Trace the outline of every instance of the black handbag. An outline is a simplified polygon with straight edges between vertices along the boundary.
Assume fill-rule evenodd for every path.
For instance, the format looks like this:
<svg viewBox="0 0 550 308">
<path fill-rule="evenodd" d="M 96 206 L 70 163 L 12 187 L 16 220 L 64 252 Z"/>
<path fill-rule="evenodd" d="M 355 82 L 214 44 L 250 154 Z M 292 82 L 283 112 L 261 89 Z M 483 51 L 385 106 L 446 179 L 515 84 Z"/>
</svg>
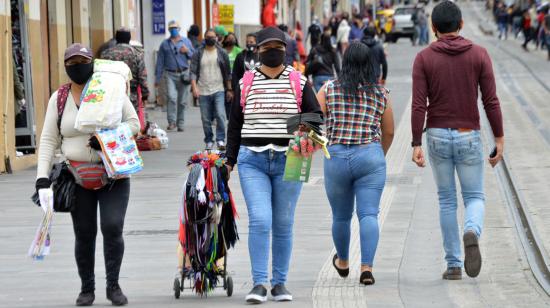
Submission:
<svg viewBox="0 0 550 308">
<path fill-rule="evenodd" d="M 75 191 L 76 185 L 74 177 L 65 162 L 61 162 L 53 165 L 49 178 L 52 183 L 52 187 L 54 199 L 53 208 L 55 212 L 70 212 L 74 209 L 76 201 Z M 35 192 L 31 198 L 36 205 L 40 206 L 38 192 Z"/>
</svg>

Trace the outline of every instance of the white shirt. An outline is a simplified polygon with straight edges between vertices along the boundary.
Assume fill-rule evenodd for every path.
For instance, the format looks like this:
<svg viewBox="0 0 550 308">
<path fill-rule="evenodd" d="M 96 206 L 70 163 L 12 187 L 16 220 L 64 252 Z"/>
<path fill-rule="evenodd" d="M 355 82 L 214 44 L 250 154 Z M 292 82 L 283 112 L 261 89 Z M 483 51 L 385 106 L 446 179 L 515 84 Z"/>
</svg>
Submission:
<svg viewBox="0 0 550 308">
<path fill-rule="evenodd" d="M 200 63 L 200 76 L 198 82 L 198 84 L 200 95 L 211 95 L 217 92 L 224 91 L 223 77 L 218 62 L 218 53 L 217 49 L 209 50 L 205 49 Z"/>
</svg>

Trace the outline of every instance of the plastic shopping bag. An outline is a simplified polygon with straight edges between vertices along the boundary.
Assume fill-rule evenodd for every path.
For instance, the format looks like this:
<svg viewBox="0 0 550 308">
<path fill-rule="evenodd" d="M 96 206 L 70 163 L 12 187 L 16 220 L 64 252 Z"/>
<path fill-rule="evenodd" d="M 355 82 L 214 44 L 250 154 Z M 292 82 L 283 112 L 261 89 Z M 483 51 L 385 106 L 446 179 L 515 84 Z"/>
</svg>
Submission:
<svg viewBox="0 0 550 308">
<path fill-rule="evenodd" d="M 92 133 L 101 128 L 113 128 L 119 125 L 122 119 L 122 109 L 125 102 L 129 100 L 128 93 L 128 82 L 132 78 L 129 67 L 123 61 L 112 61 L 99 59 L 94 61 L 94 72 L 91 78 L 86 85 L 80 98 L 81 102 L 75 124 L 75 129 L 87 133 Z"/>
</svg>

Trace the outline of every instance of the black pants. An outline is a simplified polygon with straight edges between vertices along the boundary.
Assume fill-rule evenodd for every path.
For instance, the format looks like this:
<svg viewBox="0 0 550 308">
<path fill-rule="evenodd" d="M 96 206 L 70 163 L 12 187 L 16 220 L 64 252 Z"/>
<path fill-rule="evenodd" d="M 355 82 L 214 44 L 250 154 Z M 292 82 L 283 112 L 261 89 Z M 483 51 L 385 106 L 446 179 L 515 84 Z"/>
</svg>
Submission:
<svg viewBox="0 0 550 308">
<path fill-rule="evenodd" d="M 71 214 L 75 236 L 75 256 L 79 274 L 82 283 L 81 292 L 90 292 L 95 290 L 95 277 L 94 273 L 97 226 L 97 210 L 99 202 L 101 231 L 104 239 L 104 255 L 106 271 L 107 287 L 117 285 L 124 251 L 123 229 L 125 216 L 129 198 L 130 188 L 130 179 L 122 179 L 116 181 L 113 185 L 109 185 L 97 191 L 87 190 L 77 185 L 76 189 L 77 203 Z"/>
<path fill-rule="evenodd" d="M 527 45 L 530 41 L 534 39 L 534 30 L 533 28 L 525 29 L 524 27 L 523 31 L 525 39 L 523 45 L 523 47 L 527 47 Z"/>
</svg>

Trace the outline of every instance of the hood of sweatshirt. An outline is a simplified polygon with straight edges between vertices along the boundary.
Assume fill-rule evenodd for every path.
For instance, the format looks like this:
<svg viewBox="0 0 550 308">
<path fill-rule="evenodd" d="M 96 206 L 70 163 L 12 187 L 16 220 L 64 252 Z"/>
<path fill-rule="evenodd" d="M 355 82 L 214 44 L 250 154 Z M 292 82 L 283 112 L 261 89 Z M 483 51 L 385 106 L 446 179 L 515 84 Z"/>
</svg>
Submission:
<svg viewBox="0 0 550 308">
<path fill-rule="evenodd" d="M 430 45 L 430 48 L 434 51 L 441 53 L 444 53 L 450 55 L 457 55 L 469 50 L 473 47 L 473 43 L 471 41 L 460 36 L 450 37 L 445 36 L 439 39 L 435 42 Z"/>
<path fill-rule="evenodd" d="M 378 43 L 376 39 L 371 37 L 364 37 L 362 40 L 362 42 L 370 48 L 371 48 L 377 44 Z"/>
</svg>

